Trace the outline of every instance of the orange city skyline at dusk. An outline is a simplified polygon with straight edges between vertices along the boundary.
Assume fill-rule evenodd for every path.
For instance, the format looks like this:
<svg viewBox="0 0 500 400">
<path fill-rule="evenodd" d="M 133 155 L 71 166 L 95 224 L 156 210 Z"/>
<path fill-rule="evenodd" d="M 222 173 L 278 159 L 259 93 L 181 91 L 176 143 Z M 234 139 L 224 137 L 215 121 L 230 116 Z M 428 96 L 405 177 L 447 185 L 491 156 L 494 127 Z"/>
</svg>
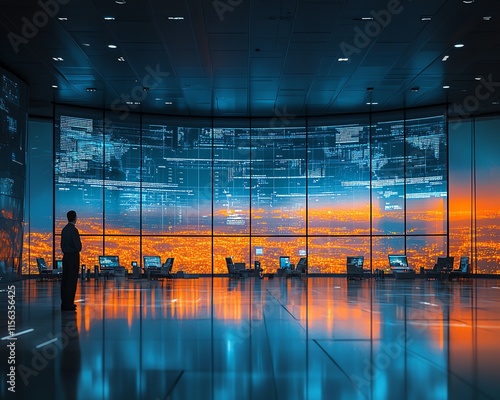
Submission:
<svg viewBox="0 0 500 400">
<path fill-rule="evenodd" d="M 259 260 L 265 272 L 276 272 L 280 255 L 289 255 L 293 264 L 297 262 L 302 251 L 308 250 L 309 273 L 345 273 L 345 257 L 355 255 L 364 255 L 366 268 L 387 268 L 387 254 L 404 254 L 404 237 L 403 232 L 372 236 L 372 254 L 370 267 L 370 246 L 369 223 L 364 219 L 367 215 L 363 212 L 348 213 L 336 210 L 336 222 L 347 222 L 355 228 L 330 227 L 316 228 L 313 223 L 309 224 L 311 234 L 306 238 L 305 229 L 299 228 L 296 233 L 288 233 L 283 236 L 267 235 L 259 230 L 252 235 L 224 235 L 223 229 L 217 230 L 213 237 L 213 249 L 211 232 L 178 229 L 173 235 L 142 236 L 142 255 L 160 255 L 163 261 L 168 257 L 175 257 L 173 272 L 181 270 L 187 273 L 212 274 L 212 253 L 213 255 L 213 274 L 227 273 L 224 257 L 233 256 L 236 262 L 245 262 L 248 268 L 253 267 L 254 261 Z M 103 252 L 103 235 L 89 234 L 85 231 L 97 232 L 100 224 L 89 224 L 89 219 L 81 218 L 77 223 L 82 236 L 83 247 L 81 263 L 93 268 L 100 254 L 119 255 L 121 264 L 129 270 L 132 260 L 142 264 L 140 235 L 120 235 L 118 230 L 112 230 L 113 234 L 104 236 L 106 250 Z M 498 273 L 499 255 L 499 245 L 488 232 L 500 230 L 500 212 L 483 210 L 478 216 L 475 240 L 478 251 L 477 273 Z M 436 257 L 446 253 L 446 234 L 429 236 L 415 234 L 417 236 L 407 236 L 407 253 L 410 264 L 413 268 L 431 267 Z M 470 256 L 471 234 L 467 212 L 450 213 L 450 255 L 455 257 L 455 268 L 460 256 Z M 41 256 L 52 261 L 53 245 L 52 234 L 31 231 L 29 243 L 24 244 L 23 273 L 36 273 L 35 258 Z M 435 225 L 443 222 L 443 212 L 438 209 L 415 214 L 435 231 Z M 55 259 L 62 257 L 59 247 L 58 232 L 55 237 Z M 322 215 L 317 209 L 309 212 L 309 219 Z M 255 247 L 263 247 L 263 256 L 255 256 Z M 326 219 L 317 224 L 329 224 Z M 300 216 L 305 215 L 301 210 Z"/>
</svg>

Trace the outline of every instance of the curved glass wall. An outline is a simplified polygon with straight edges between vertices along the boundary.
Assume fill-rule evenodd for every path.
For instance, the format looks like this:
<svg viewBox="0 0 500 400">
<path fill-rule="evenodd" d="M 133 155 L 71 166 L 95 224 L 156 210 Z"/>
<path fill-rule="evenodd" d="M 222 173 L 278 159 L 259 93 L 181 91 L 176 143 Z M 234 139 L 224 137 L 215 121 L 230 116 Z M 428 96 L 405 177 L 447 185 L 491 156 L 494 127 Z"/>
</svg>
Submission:
<svg viewBox="0 0 500 400">
<path fill-rule="evenodd" d="M 0 68 L 0 281 L 4 282 L 16 280 L 21 277 L 21 273 L 23 242 L 23 228 L 24 204 L 26 181 L 26 146 L 27 110 L 28 101 L 27 85 L 14 75 Z"/>
<path fill-rule="evenodd" d="M 252 268 L 259 261 L 266 272 L 276 272 L 280 255 L 290 256 L 292 264 L 307 254 L 310 274 L 345 272 L 345 258 L 350 255 L 365 256 L 365 267 L 386 268 L 388 253 L 406 253 L 415 268 L 432 266 L 436 256 L 448 253 L 455 257 L 455 268 L 461 255 L 469 257 L 474 273 L 498 273 L 497 247 L 500 221 L 494 195 L 500 164 L 495 152 L 496 132 L 500 126 L 500 117 L 452 120 L 447 123 L 442 110 L 405 110 L 397 112 L 301 119 L 177 119 L 169 117 L 135 114 L 120 117 L 108 112 L 58 106 L 54 131 L 52 121 L 31 121 L 29 126 L 28 173 L 23 266 L 23 273 L 36 273 L 35 257 L 42 255 L 49 262 L 61 257 L 58 234 L 66 222 L 67 209 L 75 208 L 79 214 L 79 225 L 84 241 L 83 264 L 95 265 L 99 254 L 119 254 L 124 267 L 149 255 L 175 258 L 173 271 L 208 274 L 227 273 L 225 258 L 230 257 Z M 56 165 L 54 175 L 44 166 Z"/>
<path fill-rule="evenodd" d="M 272 119 L 185 119 L 137 114 L 118 117 L 112 113 L 57 106 L 55 121 L 55 217 L 54 258 L 60 258 L 58 240 L 68 209 L 75 209 L 79 215 L 78 226 L 83 237 L 82 264 L 95 265 L 99 254 L 119 254 L 121 264 L 127 267 L 134 261 L 142 262 L 143 256 L 160 255 L 162 259 L 175 257 L 173 272 L 212 274 L 227 273 L 225 258 L 229 257 L 252 268 L 258 261 L 265 272 L 276 272 L 280 256 L 289 256 L 292 264 L 307 255 L 310 273 L 336 273 L 345 271 L 345 258 L 351 255 L 364 255 L 367 268 L 387 268 L 387 253 L 409 253 L 416 264 L 427 265 L 437 256 L 447 253 L 447 137 L 444 110 L 382 113 L 356 116 L 280 120 Z"/>
</svg>

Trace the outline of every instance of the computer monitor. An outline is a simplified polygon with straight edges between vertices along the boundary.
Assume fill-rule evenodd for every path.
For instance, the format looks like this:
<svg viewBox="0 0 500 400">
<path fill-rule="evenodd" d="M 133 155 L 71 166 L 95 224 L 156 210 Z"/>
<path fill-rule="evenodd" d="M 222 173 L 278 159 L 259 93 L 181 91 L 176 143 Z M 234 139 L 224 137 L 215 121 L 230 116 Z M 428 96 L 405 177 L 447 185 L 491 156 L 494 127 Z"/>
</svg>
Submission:
<svg viewBox="0 0 500 400">
<path fill-rule="evenodd" d="M 100 269 L 106 269 L 119 268 L 120 266 L 119 260 L 119 256 L 99 256 L 99 261 Z"/>
<path fill-rule="evenodd" d="M 460 259 L 460 265 L 459 267 L 461 271 L 466 272 L 467 272 L 469 265 L 469 257 L 467 256 L 462 256 Z"/>
<path fill-rule="evenodd" d="M 161 257 L 159 256 L 143 256 L 143 264 L 145 269 L 151 268 L 160 269 L 161 267 Z"/>
<path fill-rule="evenodd" d="M 389 261 L 389 265 L 391 269 L 409 269 L 406 255 L 388 255 Z"/>
<path fill-rule="evenodd" d="M 347 259 L 347 265 L 353 265 L 359 268 L 363 268 L 364 260 L 364 256 L 348 256 Z"/>
<path fill-rule="evenodd" d="M 263 248 L 261 247 L 255 247 L 255 255 L 258 256 L 263 256 Z"/>
<path fill-rule="evenodd" d="M 439 256 L 437 260 L 437 264 L 442 270 L 446 270 L 450 271 L 453 269 L 454 257 Z"/>
<path fill-rule="evenodd" d="M 48 268 L 44 259 L 45 258 L 36 258 L 36 260 L 38 267 L 42 270 L 47 270 Z"/>
<path fill-rule="evenodd" d="M 288 256 L 280 256 L 280 258 L 279 265 L 281 269 L 290 269 L 290 257 Z"/>
</svg>

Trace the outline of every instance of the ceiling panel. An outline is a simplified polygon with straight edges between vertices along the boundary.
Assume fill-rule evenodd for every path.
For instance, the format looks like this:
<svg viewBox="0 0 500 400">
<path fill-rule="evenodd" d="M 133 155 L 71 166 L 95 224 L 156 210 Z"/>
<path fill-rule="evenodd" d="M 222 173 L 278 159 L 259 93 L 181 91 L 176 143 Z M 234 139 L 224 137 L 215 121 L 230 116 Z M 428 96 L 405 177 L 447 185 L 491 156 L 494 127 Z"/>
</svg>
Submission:
<svg viewBox="0 0 500 400">
<path fill-rule="evenodd" d="M 400 11 L 391 13 L 389 8 L 397 4 L 381 0 L 348 0 L 344 1 L 298 0 L 219 2 L 188 0 L 166 2 L 162 0 L 132 1 L 120 5 L 113 1 L 79 0 L 60 5 L 57 15 L 51 17 L 29 38 L 23 38 L 23 16 L 30 20 L 40 9 L 40 3 L 28 0 L 4 1 L 0 3 L 0 65 L 18 75 L 30 85 L 30 112 L 51 114 L 52 99 L 69 104 L 98 108 L 107 107 L 122 94 L 144 86 L 144 80 L 154 70 L 160 81 L 152 84 L 141 105 L 143 111 L 175 113 L 186 115 L 266 115 L 275 107 L 289 106 L 295 113 L 321 114 L 366 111 L 367 87 L 374 87 L 371 97 L 379 103 L 371 109 L 385 110 L 393 108 L 460 102 L 476 90 L 478 83 L 473 79 L 479 75 L 500 81 L 500 2 L 492 0 L 475 1 L 471 4 L 441 0 L 424 0 L 400 3 Z M 499 112 L 500 108 L 492 100 L 500 95 L 496 92 L 473 111 L 477 114 Z M 178 100 L 168 107 L 157 98 L 170 97 Z M 347 50 L 350 58 L 348 62 L 337 61 Z M 99 91 L 89 94 L 85 89 L 91 85 Z M 12 45 L 12 37 L 21 39 L 16 48 Z M 466 45 L 461 49 L 452 47 L 459 41 Z M 104 21 L 105 16 L 115 16 L 115 21 Z M 447 62 L 440 61 L 444 54 L 451 56 Z M 422 16 L 430 16 L 432 21 L 422 21 Z M 62 57 L 64 61 L 54 61 L 51 57 Z M 452 87 L 448 90 L 441 88 L 445 83 Z M 52 84 L 60 86 L 54 94 Z M 117 49 L 109 49 L 108 44 L 115 44 Z M 360 20 L 369 15 L 373 20 Z M 410 91 L 418 85 L 419 92 Z"/>
</svg>

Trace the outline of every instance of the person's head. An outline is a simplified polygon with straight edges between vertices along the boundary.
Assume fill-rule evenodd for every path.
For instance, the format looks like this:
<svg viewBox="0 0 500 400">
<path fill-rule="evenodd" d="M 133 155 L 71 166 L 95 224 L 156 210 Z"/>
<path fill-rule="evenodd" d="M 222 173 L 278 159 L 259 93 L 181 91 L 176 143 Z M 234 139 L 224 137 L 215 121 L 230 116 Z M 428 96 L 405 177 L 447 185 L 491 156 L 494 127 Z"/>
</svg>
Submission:
<svg viewBox="0 0 500 400">
<path fill-rule="evenodd" d="M 77 215 L 75 211 L 74 210 L 70 210 L 69 212 L 68 210 L 67 216 L 68 222 L 76 223 Z"/>
</svg>

